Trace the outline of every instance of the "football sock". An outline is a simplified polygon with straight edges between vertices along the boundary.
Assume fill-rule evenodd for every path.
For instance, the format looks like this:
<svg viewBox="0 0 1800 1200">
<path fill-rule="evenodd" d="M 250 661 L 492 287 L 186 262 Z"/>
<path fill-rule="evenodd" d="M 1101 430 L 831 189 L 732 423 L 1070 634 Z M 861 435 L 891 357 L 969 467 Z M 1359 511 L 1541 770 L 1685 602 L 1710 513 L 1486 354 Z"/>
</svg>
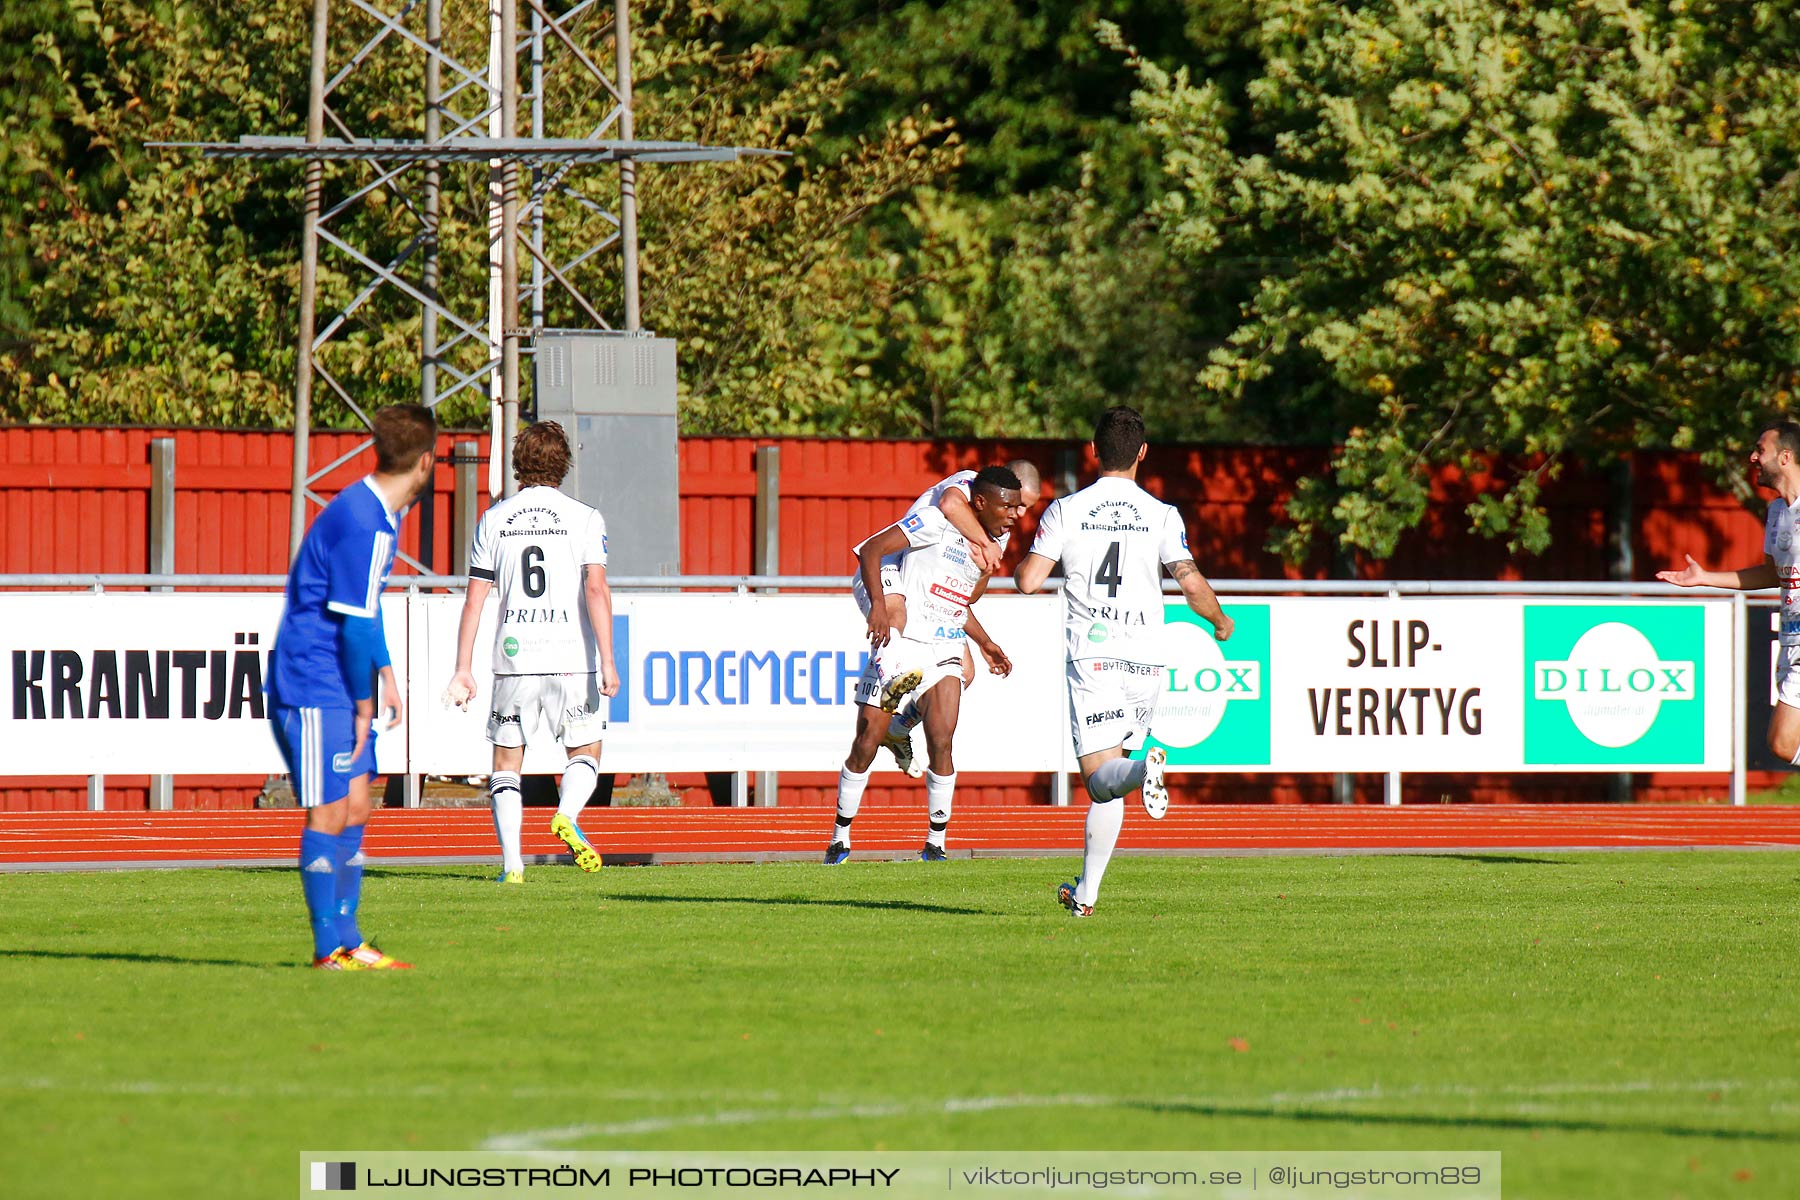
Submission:
<svg viewBox="0 0 1800 1200">
<path fill-rule="evenodd" d="M 335 899 L 339 944 L 346 949 L 353 949 L 364 943 L 357 921 L 364 870 L 364 857 L 361 850 L 365 826 L 361 825 L 347 825 L 336 838 L 337 861 Z"/>
<path fill-rule="evenodd" d="M 1105 871 L 1116 844 L 1124 819 L 1124 805 L 1115 800 L 1090 803 L 1085 829 L 1085 848 L 1082 873 L 1077 885 L 1075 896 L 1078 903 L 1093 905 Z"/>
<path fill-rule="evenodd" d="M 521 782 L 518 774 L 509 772 L 496 772 L 490 776 L 489 787 L 493 819 L 503 858 L 503 871 L 523 871 L 521 843 L 522 837 L 522 803 Z"/>
<path fill-rule="evenodd" d="M 303 891 L 315 942 L 315 957 L 326 957 L 339 947 L 336 905 L 336 837 L 307 827 L 302 833 L 298 858 Z"/>
<path fill-rule="evenodd" d="M 926 776 L 927 783 L 926 790 L 930 820 L 926 844 L 942 848 L 945 843 L 947 826 L 951 816 L 954 791 L 957 777 L 955 773 L 941 776 L 928 770 Z"/>
<path fill-rule="evenodd" d="M 859 809 L 870 775 L 869 771 L 858 773 L 852 771 L 846 765 L 840 769 L 835 827 L 832 841 L 848 846 L 850 842 L 850 827 Z"/>
<path fill-rule="evenodd" d="M 598 776 L 598 763 L 592 756 L 580 755 L 569 759 L 560 782 L 558 813 L 574 821 L 578 819 L 594 791 Z"/>
<path fill-rule="evenodd" d="M 1103 801 L 1128 796 L 1142 785 L 1146 767 L 1145 761 L 1126 758 L 1117 758 L 1101 763 L 1087 779 L 1087 784 L 1090 795 L 1095 801 Z"/>
</svg>

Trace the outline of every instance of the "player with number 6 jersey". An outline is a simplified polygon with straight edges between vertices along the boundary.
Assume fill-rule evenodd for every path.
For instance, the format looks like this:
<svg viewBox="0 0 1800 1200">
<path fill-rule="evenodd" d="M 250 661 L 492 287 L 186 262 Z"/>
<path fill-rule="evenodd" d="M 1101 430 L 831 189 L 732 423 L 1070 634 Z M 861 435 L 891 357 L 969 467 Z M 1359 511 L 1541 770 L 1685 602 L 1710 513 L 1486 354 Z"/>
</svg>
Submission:
<svg viewBox="0 0 1800 1200">
<path fill-rule="evenodd" d="M 573 456 L 562 426 L 545 420 L 526 429 L 515 443 L 514 464 L 521 491 L 489 508 L 480 520 L 470 551 L 470 581 L 459 630 L 457 667 L 447 699 L 465 706 L 476 693 L 471 668 L 475 636 L 489 591 L 498 591 L 499 611 L 493 653 L 494 691 L 486 733 L 494 748 L 490 796 L 502 852 L 501 883 L 523 880 L 521 772 L 527 728 L 542 718 L 568 752 L 568 762 L 561 782 L 558 811 L 550 826 L 585 872 L 600 870 L 601 858 L 576 823 L 598 780 L 600 743 L 608 724 L 602 700 L 617 693 L 620 684 L 613 657 L 611 595 L 606 579 L 607 544 L 605 522 L 598 511 L 559 490 Z"/>
</svg>

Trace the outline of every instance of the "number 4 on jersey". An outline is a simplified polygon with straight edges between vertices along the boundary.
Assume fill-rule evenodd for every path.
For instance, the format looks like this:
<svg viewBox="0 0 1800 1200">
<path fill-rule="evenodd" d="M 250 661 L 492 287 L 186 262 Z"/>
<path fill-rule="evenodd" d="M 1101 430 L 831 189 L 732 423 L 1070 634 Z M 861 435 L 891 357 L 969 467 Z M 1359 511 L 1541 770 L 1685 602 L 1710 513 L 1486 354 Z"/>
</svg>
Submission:
<svg viewBox="0 0 1800 1200">
<path fill-rule="evenodd" d="M 1098 566 L 1094 576 L 1095 583 L 1106 585 L 1108 598 L 1116 598 L 1119 587 L 1123 581 L 1119 568 L 1121 549 L 1121 543 L 1115 540 L 1111 544 Z"/>
</svg>

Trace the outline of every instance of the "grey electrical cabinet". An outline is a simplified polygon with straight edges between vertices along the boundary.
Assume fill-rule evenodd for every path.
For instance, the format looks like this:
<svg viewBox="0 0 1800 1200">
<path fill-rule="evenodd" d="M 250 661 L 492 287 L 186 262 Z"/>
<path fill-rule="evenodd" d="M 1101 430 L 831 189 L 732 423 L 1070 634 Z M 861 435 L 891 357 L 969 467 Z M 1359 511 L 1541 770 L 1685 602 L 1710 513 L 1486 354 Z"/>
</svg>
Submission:
<svg viewBox="0 0 1800 1200">
<path fill-rule="evenodd" d="M 632 334 L 545 331 L 536 339 L 535 388 L 537 419 L 560 422 L 574 444 L 574 464 L 562 490 L 601 510 L 608 530 L 608 576 L 666 576 L 680 573 L 680 555 L 675 340 Z"/>
</svg>

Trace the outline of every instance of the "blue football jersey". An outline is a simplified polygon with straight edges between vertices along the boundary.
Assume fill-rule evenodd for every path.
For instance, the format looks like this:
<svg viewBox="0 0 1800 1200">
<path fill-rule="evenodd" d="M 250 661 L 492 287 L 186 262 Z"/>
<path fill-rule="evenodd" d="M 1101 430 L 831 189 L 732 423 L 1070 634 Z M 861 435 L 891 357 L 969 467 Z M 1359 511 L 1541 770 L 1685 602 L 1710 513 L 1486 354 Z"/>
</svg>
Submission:
<svg viewBox="0 0 1800 1200">
<path fill-rule="evenodd" d="M 308 530 L 287 578 L 285 609 L 270 658 L 267 690 L 273 703 L 293 707 L 354 708 L 354 700 L 339 657 L 339 625 L 344 616 L 379 618 L 379 601 L 395 557 L 398 518 L 390 512 L 368 478 L 340 493 L 319 515 Z"/>
</svg>

